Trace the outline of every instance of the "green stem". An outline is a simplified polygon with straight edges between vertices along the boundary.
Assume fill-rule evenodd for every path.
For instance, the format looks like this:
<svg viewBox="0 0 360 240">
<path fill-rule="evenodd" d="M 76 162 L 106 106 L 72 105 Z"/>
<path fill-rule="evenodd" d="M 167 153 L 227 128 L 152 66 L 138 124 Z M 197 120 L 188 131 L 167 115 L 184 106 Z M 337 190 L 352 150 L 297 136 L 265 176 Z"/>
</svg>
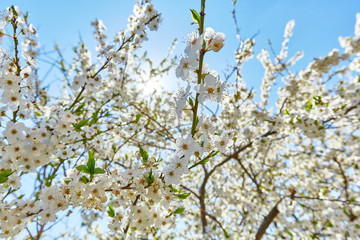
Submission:
<svg viewBox="0 0 360 240">
<path fill-rule="evenodd" d="M 18 41 L 16 31 L 17 33 L 17 25 L 15 21 L 15 19 L 11 20 L 11 22 L 13 28 L 13 34 L 12 39 L 13 37 L 14 44 L 15 58 L 14 63 L 16 66 L 16 75 L 19 76 L 20 76 L 21 68 L 19 64 L 18 49 Z"/>
<path fill-rule="evenodd" d="M 193 138 L 195 133 L 197 122 L 197 114 L 199 103 L 199 93 L 197 93 L 196 96 L 195 101 L 195 105 L 193 111 L 193 117 L 191 133 Z M 203 44 L 203 46 L 201 50 L 200 51 L 199 61 L 198 78 L 198 84 L 201 84 L 202 82 L 202 72 L 204 56 L 206 51 L 205 50 L 205 44 Z M 205 8 L 205 0 L 201 0 L 201 7 L 200 18 L 199 35 L 200 37 L 202 33 L 203 35 L 204 28 Z"/>
<path fill-rule="evenodd" d="M 11 23 L 13 27 L 13 36 L 12 36 L 14 43 L 14 52 L 15 50 L 14 57 L 14 63 L 16 67 L 16 76 L 20 76 L 21 68 L 19 62 L 20 61 L 18 56 L 19 52 L 18 47 L 19 43 L 17 37 L 17 26 L 15 18 L 14 17 L 11 21 Z M 16 120 L 17 114 L 19 110 L 19 106 L 17 110 L 13 112 L 13 118 L 12 120 L 15 124 Z M 15 11 L 14 9 L 13 11 Z"/>
</svg>

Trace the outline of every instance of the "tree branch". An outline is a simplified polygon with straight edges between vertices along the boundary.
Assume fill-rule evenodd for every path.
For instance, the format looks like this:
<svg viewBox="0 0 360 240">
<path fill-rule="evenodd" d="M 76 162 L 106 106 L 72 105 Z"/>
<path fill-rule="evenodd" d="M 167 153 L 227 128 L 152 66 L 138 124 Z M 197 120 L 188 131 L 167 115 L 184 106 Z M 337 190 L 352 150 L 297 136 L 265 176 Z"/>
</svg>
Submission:
<svg viewBox="0 0 360 240">
<path fill-rule="evenodd" d="M 261 239 L 263 235 L 266 231 L 269 226 L 273 221 L 278 214 L 279 212 L 277 208 L 278 204 L 283 200 L 281 199 L 280 199 L 271 210 L 267 216 L 265 217 L 256 234 L 255 240 L 259 240 Z"/>
</svg>

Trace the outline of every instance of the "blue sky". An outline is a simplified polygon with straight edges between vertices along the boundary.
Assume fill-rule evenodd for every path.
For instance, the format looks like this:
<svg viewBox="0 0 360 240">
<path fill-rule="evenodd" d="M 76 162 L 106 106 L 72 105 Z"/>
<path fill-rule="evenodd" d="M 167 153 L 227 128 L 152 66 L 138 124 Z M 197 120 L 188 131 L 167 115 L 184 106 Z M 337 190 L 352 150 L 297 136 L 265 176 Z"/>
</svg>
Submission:
<svg viewBox="0 0 360 240">
<path fill-rule="evenodd" d="M 314 57 L 326 55 L 332 48 L 339 48 L 338 36 L 351 36 L 353 33 L 356 13 L 360 11 L 360 0 L 347 0 L 343 1 L 333 0 L 303 0 L 299 1 L 291 0 L 239 0 L 236 8 L 238 21 L 243 38 L 250 37 L 257 32 L 255 50 L 257 55 L 262 48 L 268 48 L 268 39 L 270 39 L 276 52 L 280 50 L 284 28 L 288 20 L 295 19 L 295 25 L 294 34 L 289 45 L 289 57 L 299 50 L 304 50 L 305 56 L 299 63 L 299 67 L 305 67 Z M 58 1 L 38 0 L 34 1 L 24 0 L 0 0 L 0 10 L 12 4 L 17 5 L 24 11 L 30 11 L 30 21 L 38 28 L 39 38 L 43 51 L 51 50 L 56 42 L 59 45 L 68 61 L 72 55 L 72 47 L 79 42 L 80 35 L 92 50 L 94 49 L 93 30 L 89 23 L 93 20 L 98 18 L 103 20 L 108 29 L 108 36 L 110 40 L 117 31 L 126 28 L 127 18 L 132 11 L 133 0 L 105 0 L 101 1 L 89 0 L 80 0 L 72 1 L 68 0 Z M 162 14 L 163 22 L 158 31 L 149 34 L 149 41 L 144 44 L 143 50 L 148 50 L 148 55 L 155 59 L 159 59 L 166 54 L 168 47 L 175 38 L 179 39 L 174 54 L 182 54 L 185 46 L 184 42 L 185 36 L 195 28 L 191 25 L 190 8 L 199 10 L 200 1 L 190 0 L 152 0 L 156 7 Z M 209 53 L 204 60 L 213 68 L 221 73 L 227 65 L 234 63 L 233 53 L 238 43 L 235 34 L 235 30 L 231 14 L 232 8 L 232 0 L 207 0 L 205 25 L 225 33 L 227 38 L 225 47 L 218 53 Z M 259 88 L 263 72 L 261 64 L 254 60 L 244 66 L 244 78 L 249 87 Z M 173 73 L 166 82 L 174 86 L 176 80 Z M 44 64 L 40 75 L 45 73 L 49 66 Z"/>
</svg>

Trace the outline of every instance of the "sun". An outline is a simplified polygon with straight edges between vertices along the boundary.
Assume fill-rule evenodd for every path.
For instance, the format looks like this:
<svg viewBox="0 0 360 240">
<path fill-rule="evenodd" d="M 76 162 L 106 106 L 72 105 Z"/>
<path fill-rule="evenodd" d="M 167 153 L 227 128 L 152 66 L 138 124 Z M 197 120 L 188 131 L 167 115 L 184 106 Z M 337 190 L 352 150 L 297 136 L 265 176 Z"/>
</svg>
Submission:
<svg viewBox="0 0 360 240">
<path fill-rule="evenodd" d="M 155 94 L 153 93 L 158 92 L 163 89 L 162 79 L 157 77 L 153 77 L 149 78 L 148 76 L 142 76 L 142 87 L 141 85 L 142 92 L 145 96 L 149 96 Z"/>
</svg>

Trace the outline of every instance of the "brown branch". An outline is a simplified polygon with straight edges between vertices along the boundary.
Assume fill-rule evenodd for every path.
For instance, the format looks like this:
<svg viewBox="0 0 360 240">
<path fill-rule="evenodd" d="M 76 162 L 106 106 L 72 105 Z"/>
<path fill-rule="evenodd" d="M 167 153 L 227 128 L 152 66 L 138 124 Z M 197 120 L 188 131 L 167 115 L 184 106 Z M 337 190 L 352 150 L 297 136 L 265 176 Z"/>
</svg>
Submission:
<svg viewBox="0 0 360 240">
<path fill-rule="evenodd" d="M 205 167 L 203 166 L 204 171 L 205 175 L 203 182 L 200 188 L 200 199 L 199 197 L 200 205 L 200 214 L 201 218 L 202 226 L 203 233 L 206 233 L 206 224 L 207 226 L 206 218 L 206 214 L 205 197 L 205 187 L 210 175 L 211 174 L 208 174 Z"/>
<path fill-rule="evenodd" d="M 294 196 L 291 198 L 298 199 L 305 199 L 314 200 L 327 201 L 340 202 L 344 203 L 348 203 L 360 206 L 360 202 L 352 201 L 348 200 L 334 199 L 329 199 L 316 197 L 306 196 Z"/>
<path fill-rule="evenodd" d="M 348 113 L 359 106 L 360 105 L 360 101 L 359 103 L 350 107 L 346 110 L 344 114 L 346 115 Z"/>
<path fill-rule="evenodd" d="M 37 214 L 43 211 L 43 209 L 41 209 L 37 212 L 33 213 L 28 213 L 30 212 L 26 213 L 27 218 L 28 217 L 29 217 Z"/>
<path fill-rule="evenodd" d="M 140 194 L 138 195 L 137 195 L 135 200 L 132 205 L 135 206 L 140 198 Z M 128 223 L 128 224 L 124 230 L 125 235 L 128 231 L 130 226 L 130 223 Z"/>
<path fill-rule="evenodd" d="M 114 57 L 111 57 L 107 59 L 97 72 L 90 76 L 90 78 L 95 78 L 100 72 L 106 68 L 108 64 L 112 59 Z M 82 86 L 82 87 L 81 91 L 79 93 L 73 103 L 70 105 L 69 109 L 70 111 L 72 107 L 73 108 L 81 96 L 85 89 L 86 83 Z M 129 38 L 124 41 L 123 41 L 122 45 L 118 48 L 116 52 L 118 52 L 123 48 L 125 44 L 133 40 L 133 39 L 135 35 L 136 34 L 132 34 Z M 149 21 L 144 24 L 147 25 L 152 21 L 160 16 L 158 13 L 157 15 L 153 16 Z"/>
<path fill-rule="evenodd" d="M 223 228 L 222 224 L 218 221 L 216 217 L 206 212 L 207 217 L 208 216 L 216 222 L 223 231 L 224 232 L 226 232 L 226 229 Z"/>
<path fill-rule="evenodd" d="M 33 239 L 35 240 L 40 240 L 41 237 L 44 230 L 45 224 L 42 224 L 40 229 L 38 230 L 36 238 Z"/>
<path fill-rule="evenodd" d="M 175 139 L 171 133 L 170 134 L 169 130 L 162 125 L 155 119 L 152 117 L 147 113 L 143 111 L 137 106 L 136 105 L 131 103 L 130 105 L 137 109 L 139 111 L 143 114 L 148 118 L 154 122 L 167 133 L 169 137 L 175 141 Z"/>
<path fill-rule="evenodd" d="M 31 233 L 28 228 L 27 226 L 26 229 L 29 234 L 31 240 L 33 240 L 34 239 Z"/>
<path fill-rule="evenodd" d="M 338 165 L 342 176 L 344 180 L 344 184 L 345 194 L 346 200 L 349 201 L 350 197 L 348 190 L 349 186 L 348 180 L 341 164 L 337 159 L 336 157 L 332 159 L 338 164 L 336 165 Z M 350 217 L 349 215 L 351 221 L 355 220 L 358 217 L 354 215 L 351 209 L 349 209 L 350 215 Z"/>
<path fill-rule="evenodd" d="M 212 174 L 215 172 L 218 167 L 220 167 L 229 161 L 234 158 L 237 158 L 239 153 L 252 146 L 253 141 L 250 141 L 249 143 L 241 147 L 236 151 L 232 154 L 228 156 L 221 162 L 213 167 L 210 171 L 210 172 L 207 171 L 204 165 L 200 165 L 203 167 L 205 175 L 199 191 L 200 196 L 199 200 L 200 204 L 200 213 L 203 233 L 205 233 L 207 223 L 206 221 L 206 217 L 205 196 L 205 189 L 207 182 Z M 257 138 L 260 138 L 265 137 L 278 133 L 275 131 L 270 131 Z"/>
<path fill-rule="evenodd" d="M 265 217 L 256 234 L 255 240 L 259 240 L 261 239 L 263 235 L 266 231 L 269 226 L 273 221 L 277 215 L 278 215 L 279 211 L 277 208 L 278 204 L 283 200 L 281 199 L 280 199 L 271 210 L 267 216 Z"/>
<path fill-rule="evenodd" d="M 260 184 L 259 184 L 254 176 L 250 174 L 248 170 L 246 169 L 241 160 L 236 157 L 237 158 L 235 158 L 240 165 L 241 167 L 248 176 L 256 186 L 257 190 L 257 191 L 260 195 L 262 192 L 260 186 Z"/>
</svg>

